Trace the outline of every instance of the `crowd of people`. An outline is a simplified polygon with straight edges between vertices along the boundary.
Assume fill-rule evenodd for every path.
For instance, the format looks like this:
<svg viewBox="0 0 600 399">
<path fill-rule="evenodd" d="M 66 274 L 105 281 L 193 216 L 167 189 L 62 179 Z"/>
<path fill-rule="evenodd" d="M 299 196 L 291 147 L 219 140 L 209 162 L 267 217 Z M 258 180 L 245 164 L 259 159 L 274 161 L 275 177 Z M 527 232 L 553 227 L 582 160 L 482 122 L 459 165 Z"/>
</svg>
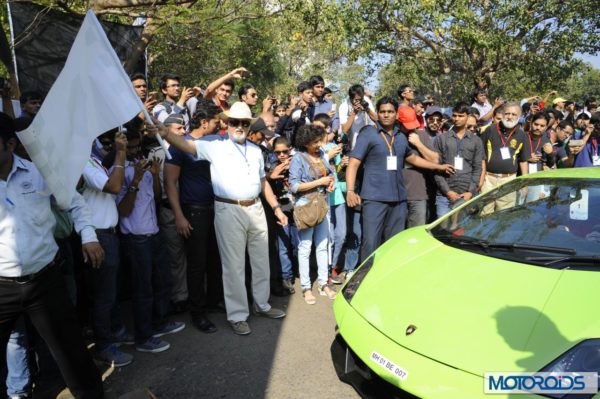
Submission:
<svg viewBox="0 0 600 399">
<path fill-rule="evenodd" d="M 250 335 L 249 313 L 273 319 L 285 318 L 285 312 L 269 305 L 270 295 L 301 295 L 305 304 L 314 305 L 318 298 L 335 299 L 338 286 L 385 241 L 406 228 L 427 224 L 481 193 L 518 176 L 553 168 L 600 166 L 600 115 L 593 97 L 581 105 L 551 93 L 514 102 L 497 99 L 491 103 L 484 88 L 474 90 L 472 98 L 446 109 L 440 108 L 430 94 L 417 96 L 409 84 L 400 86 L 396 97 L 385 96 L 375 100 L 361 84 L 353 84 L 337 105 L 323 78 L 315 75 L 297 85 L 297 92 L 286 102 L 247 83 L 248 70 L 239 67 L 204 87 L 184 87 L 178 75 L 166 74 L 160 79 L 159 92 L 150 92 L 144 74 L 132 75 L 131 83 L 149 113 L 154 117 L 154 124 L 146 123 L 143 111 L 124 126 L 101 134 L 93 143 L 71 207 L 67 211 L 55 207 L 42 178 L 14 133 L 28 127 L 43 102 L 41 94 L 25 92 L 21 99 L 22 114 L 14 119 L 9 111 L 0 117 L 0 296 L 1 357 L 7 356 L 7 395 L 13 398 L 27 398 L 32 392 L 35 366 L 32 355 L 36 335 L 44 339 L 65 381 L 76 397 L 102 397 L 102 383 L 92 358 L 118 367 L 132 363 L 133 355 L 119 349 L 121 345 L 133 345 L 136 351 L 158 353 L 171 347 L 163 337 L 184 330 L 185 324 L 168 316 L 188 312 L 194 328 L 204 333 L 216 333 L 211 314 L 224 313 L 235 335 Z M 118 297 L 131 297 L 134 330 L 126 328 L 120 315 Z M 93 348 L 86 350 L 81 325 L 90 326 Z M 231 101 L 238 80 L 242 80 L 236 102 Z M 169 144 L 168 151 L 156 140 L 157 133 Z M 499 210 L 508 205 L 499 201 L 491 205 Z M 124 279 L 120 269 L 130 270 Z M 317 275 L 310 275 L 313 262 Z"/>
</svg>

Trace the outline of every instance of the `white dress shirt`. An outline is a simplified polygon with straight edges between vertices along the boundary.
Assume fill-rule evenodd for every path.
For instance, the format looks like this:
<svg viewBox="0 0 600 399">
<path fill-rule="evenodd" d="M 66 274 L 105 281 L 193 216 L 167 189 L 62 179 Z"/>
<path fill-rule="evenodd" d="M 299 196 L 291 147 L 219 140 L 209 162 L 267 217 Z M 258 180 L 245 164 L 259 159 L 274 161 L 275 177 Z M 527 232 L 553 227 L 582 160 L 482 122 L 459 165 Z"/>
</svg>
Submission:
<svg viewBox="0 0 600 399">
<path fill-rule="evenodd" d="M 85 200 L 92 212 L 91 220 L 94 227 L 98 229 L 105 229 L 115 227 L 118 222 L 118 211 L 115 202 L 115 196 L 111 194 L 102 191 L 109 179 L 109 172 L 102 165 L 98 159 L 91 157 L 86 164 L 83 173 L 83 177 L 85 184 L 83 195 Z"/>
<path fill-rule="evenodd" d="M 36 273 L 52 261 L 57 252 L 58 248 L 53 236 L 56 221 L 51 209 L 51 196 L 41 175 L 34 164 L 13 154 L 13 163 L 12 168 L 6 180 L 0 180 L 0 276 L 7 277 L 16 277 Z M 75 226 L 75 230 L 81 235 L 83 243 L 98 241 L 90 217 L 90 213 L 82 196 L 76 193 L 69 210 Z"/>
<path fill-rule="evenodd" d="M 211 177 L 214 195 L 235 200 L 244 200 L 257 198 L 261 192 L 261 179 L 265 177 L 264 160 L 260 148 L 248 140 L 242 145 L 236 143 L 227 136 L 211 135 L 194 141 L 198 160 L 208 160 L 211 164 Z"/>
</svg>

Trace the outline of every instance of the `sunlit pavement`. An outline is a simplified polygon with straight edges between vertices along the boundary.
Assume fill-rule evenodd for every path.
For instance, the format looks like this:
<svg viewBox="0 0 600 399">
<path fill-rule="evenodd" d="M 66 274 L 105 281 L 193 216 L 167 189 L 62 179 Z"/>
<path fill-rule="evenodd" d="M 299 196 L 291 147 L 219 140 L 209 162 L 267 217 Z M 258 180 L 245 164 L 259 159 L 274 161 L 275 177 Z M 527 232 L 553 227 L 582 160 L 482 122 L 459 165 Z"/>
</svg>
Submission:
<svg viewBox="0 0 600 399">
<path fill-rule="evenodd" d="M 127 392 L 148 388 L 159 398 L 312 398 L 316 397 L 339 398 L 354 398 L 359 397 L 351 387 L 339 381 L 333 369 L 329 348 L 334 336 L 335 324 L 332 309 L 332 300 L 319 295 L 315 288 L 313 292 L 317 298 L 316 306 L 305 304 L 296 281 L 296 294 L 286 298 L 272 297 L 272 305 L 284 309 L 288 316 L 282 320 L 272 320 L 252 315 L 248 321 L 253 333 L 248 336 L 237 336 L 231 331 L 224 314 L 213 314 L 209 316 L 219 329 L 217 333 L 205 334 L 195 329 L 189 322 L 188 315 L 171 318 L 184 321 L 188 324 L 183 332 L 162 337 L 171 344 L 171 350 L 157 354 L 137 353 L 132 347 L 122 347 L 123 350 L 134 355 L 134 362 L 129 366 L 115 370 L 106 378 L 105 385 L 108 397 L 117 397 Z"/>
</svg>

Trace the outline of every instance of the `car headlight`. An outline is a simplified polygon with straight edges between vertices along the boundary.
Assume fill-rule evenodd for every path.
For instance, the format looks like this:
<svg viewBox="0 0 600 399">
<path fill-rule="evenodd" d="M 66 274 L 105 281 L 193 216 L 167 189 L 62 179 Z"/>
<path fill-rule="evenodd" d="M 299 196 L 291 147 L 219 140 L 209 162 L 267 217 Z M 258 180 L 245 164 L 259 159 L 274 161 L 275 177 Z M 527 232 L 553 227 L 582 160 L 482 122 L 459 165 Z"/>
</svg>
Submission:
<svg viewBox="0 0 600 399">
<path fill-rule="evenodd" d="M 596 372 L 600 374 L 600 339 L 589 339 L 578 344 L 542 369 L 541 372 L 558 373 Z M 556 398 L 560 398 L 565 395 L 547 395 Z"/>
<path fill-rule="evenodd" d="M 371 269 L 374 263 L 375 253 L 372 253 L 355 272 L 350 279 L 346 284 L 342 290 L 342 294 L 347 301 L 350 302 L 367 274 Z"/>
</svg>

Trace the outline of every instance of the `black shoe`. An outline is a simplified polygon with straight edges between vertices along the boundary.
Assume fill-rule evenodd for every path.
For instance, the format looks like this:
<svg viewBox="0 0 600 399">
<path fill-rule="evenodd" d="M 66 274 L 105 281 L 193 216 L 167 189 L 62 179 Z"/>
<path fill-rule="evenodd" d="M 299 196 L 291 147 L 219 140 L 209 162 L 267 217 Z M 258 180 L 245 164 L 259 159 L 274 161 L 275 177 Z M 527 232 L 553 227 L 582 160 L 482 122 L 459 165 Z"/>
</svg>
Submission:
<svg viewBox="0 0 600 399">
<path fill-rule="evenodd" d="M 270 292 L 272 295 L 280 297 L 283 297 L 291 295 L 291 293 L 289 290 L 285 289 L 279 284 L 277 285 L 273 285 Z"/>
<path fill-rule="evenodd" d="M 196 317 L 192 318 L 192 322 L 196 328 L 205 333 L 213 333 L 217 331 L 216 327 L 209 319 L 204 316 L 198 316 L 200 317 Z"/>
</svg>

